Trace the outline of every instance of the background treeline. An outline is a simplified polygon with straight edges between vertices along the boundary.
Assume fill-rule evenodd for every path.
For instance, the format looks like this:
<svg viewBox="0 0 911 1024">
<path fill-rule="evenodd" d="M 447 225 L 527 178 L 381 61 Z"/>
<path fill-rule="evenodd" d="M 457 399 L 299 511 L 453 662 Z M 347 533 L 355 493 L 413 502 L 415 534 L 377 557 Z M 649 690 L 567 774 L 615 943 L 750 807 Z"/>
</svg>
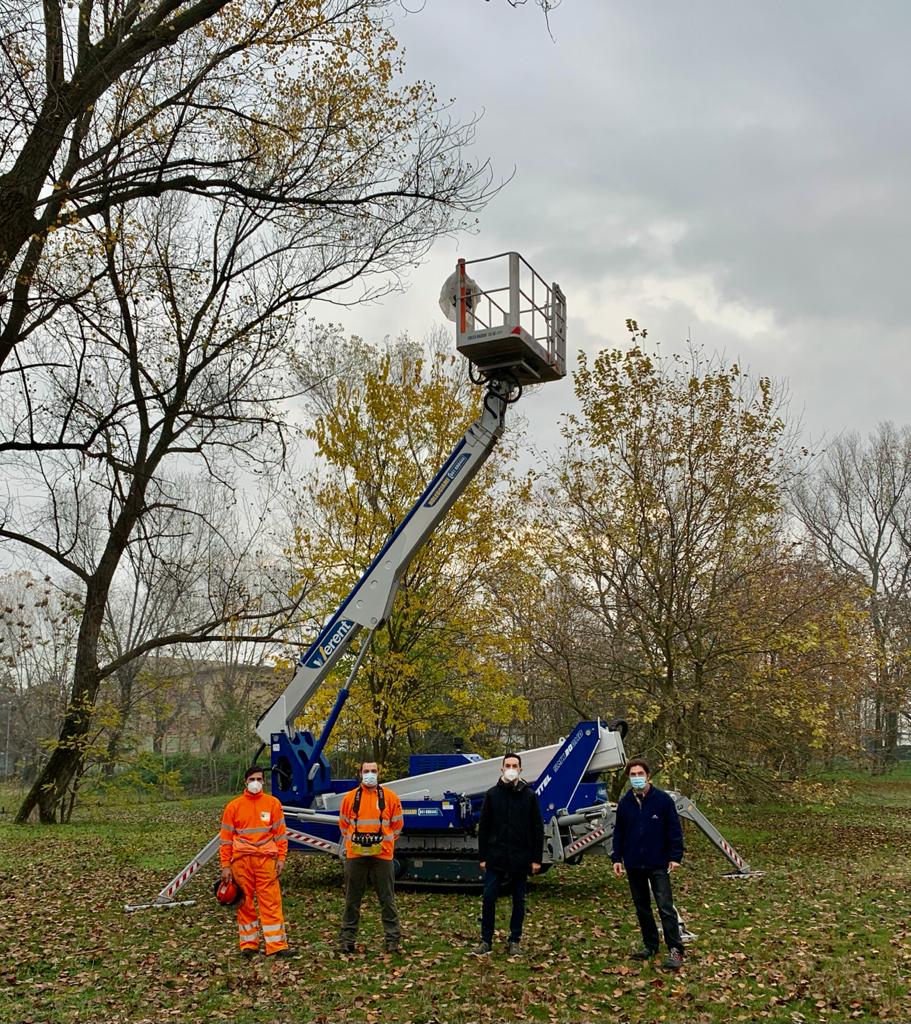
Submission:
<svg viewBox="0 0 911 1024">
<path fill-rule="evenodd" d="M 908 750 L 901 730 L 910 692 L 904 668 L 911 641 L 907 581 L 911 558 L 911 433 L 885 425 L 870 439 L 841 438 L 815 456 L 800 448 L 775 383 L 698 352 L 665 360 L 649 354 L 634 322 L 630 347 L 581 357 L 575 380 L 577 411 L 563 420 L 563 444 L 550 463 L 528 471 L 521 430 L 514 428 L 404 578 L 392 615 L 378 634 L 334 737 L 331 761 L 340 773 L 368 754 L 394 773 L 405 770 L 409 753 L 462 748 L 484 752 L 552 742 L 582 717 L 625 717 L 631 726 L 626 748 L 655 758 L 668 781 L 694 792 L 707 782 L 759 794 L 846 757 L 882 771 Z M 287 682 L 294 657 L 342 598 L 478 410 L 479 396 L 444 336 L 373 346 L 335 333 L 322 338 L 335 370 L 306 395 L 312 461 L 279 501 L 244 578 L 253 602 L 282 578 L 296 613 L 262 621 L 264 641 L 247 634 L 188 645 L 171 643 L 127 660 L 100 687 L 71 792 L 209 792 L 231 787 L 256 745 L 255 720 Z M 31 782 L 54 748 L 68 704 L 82 599 L 48 577 L 22 570 L 3 577 L 1 683 L 10 738 L 3 769 Z M 105 651 L 125 650 L 139 629 L 164 637 L 197 612 L 192 579 L 209 578 L 211 540 L 191 522 L 167 535 L 167 577 L 144 577 L 134 563 L 120 573 L 107 603 L 101 635 Z M 299 722 L 318 730 L 338 688 L 330 680 Z M 249 552 L 245 530 L 237 519 L 225 535 Z M 184 484 L 200 498 L 208 485 L 203 479 Z M 226 568 L 233 556 L 218 544 Z"/>
<path fill-rule="evenodd" d="M 283 687 L 293 660 L 351 585 L 478 408 L 479 394 L 440 337 L 377 346 L 345 337 L 318 317 L 319 303 L 361 303 L 397 287 L 439 237 L 470 230 L 499 185 L 486 161 L 470 156 L 475 126 L 437 98 L 432 82 L 411 80 L 391 27 L 397 0 L 213 0 L 4 4 L 0 94 L 0 767 L 25 785 L 16 820 L 66 821 L 83 787 L 175 787 L 175 755 L 210 759 L 193 786 L 226 786 L 221 759 L 250 757 L 256 716 Z M 583 356 L 575 380 L 577 411 L 564 422 L 563 448 L 531 473 L 516 426 L 437 536 L 413 563 L 341 721 L 333 754 L 342 770 L 366 753 L 398 773 L 410 751 L 464 746 L 486 752 L 550 741 L 580 717 L 622 715 L 630 721 L 629 749 L 653 755 L 671 781 L 694 790 L 705 778 L 755 792 L 846 754 L 884 770 L 900 754 L 908 690 L 908 434 L 886 425 L 872 439 L 840 438 L 815 459 L 800 451 L 776 383 L 697 352 L 682 360 L 657 360 L 632 320 L 630 347 Z M 330 686 L 303 716 L 314 727 L 325 714 Z"/>
</svg>

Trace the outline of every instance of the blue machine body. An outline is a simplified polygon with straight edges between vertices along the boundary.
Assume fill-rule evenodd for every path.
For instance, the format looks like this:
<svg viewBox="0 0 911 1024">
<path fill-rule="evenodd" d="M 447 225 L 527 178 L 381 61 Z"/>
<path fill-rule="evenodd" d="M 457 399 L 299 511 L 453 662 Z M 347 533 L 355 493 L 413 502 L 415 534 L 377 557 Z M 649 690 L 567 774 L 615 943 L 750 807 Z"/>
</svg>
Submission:
<svg viewBox="0 0 911 1024">
<path fill-rule="evenodd" d="M 599 722 L 582 722 L 573 729 L 536 780 L 529 780 L 539 800 L 545 824 L 558 815 L 605 803 L 607 799 L 606 789 L 596 775 L 586 775 L 586 768 L 599 741 Z M 289 737 L 283 733 L 273 734 L 271 744 L 272 792 L 286 808 L 316 809 L 319 798 L 329 794 L 342 794 L 358 786 L 358 779 L 333 779 L 329 764 L 322 752 L 326 729 L 319 739 L 306 730 Z M 475 835 L 485 792 L 469 793 L 444 792 L 442 799 L 403 800 L 404 836 Z M 411 755 L 409 767 L 411 777 L 481 761 L 478 754 L 455 753 L 451 754 Z M 335 823 L 307 820 L 306 832 L 331 842 L 338 842 L 340 835 Z M 296 849 L 310 849 L 292 841 Z M 334 719 L 331 715 L 326 727 L 331 728 Z"/>
</svg>

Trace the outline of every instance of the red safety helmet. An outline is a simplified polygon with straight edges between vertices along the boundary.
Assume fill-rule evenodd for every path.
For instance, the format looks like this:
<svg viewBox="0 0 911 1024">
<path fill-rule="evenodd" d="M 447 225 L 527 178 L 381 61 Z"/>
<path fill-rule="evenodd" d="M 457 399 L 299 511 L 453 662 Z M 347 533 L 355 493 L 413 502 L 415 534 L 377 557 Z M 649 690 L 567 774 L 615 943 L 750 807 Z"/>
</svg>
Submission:
<svg viewBox="0 0 911 1024">
<path fill-rule="evenodd" d="M 219 903 L 226 906 L 235 906 L 242 901 L 244 895 L 242 890 L 238 884 L 233 880 L 227 881 L 216 880 L 213 889 L 214 895 Z"/>
</svg>

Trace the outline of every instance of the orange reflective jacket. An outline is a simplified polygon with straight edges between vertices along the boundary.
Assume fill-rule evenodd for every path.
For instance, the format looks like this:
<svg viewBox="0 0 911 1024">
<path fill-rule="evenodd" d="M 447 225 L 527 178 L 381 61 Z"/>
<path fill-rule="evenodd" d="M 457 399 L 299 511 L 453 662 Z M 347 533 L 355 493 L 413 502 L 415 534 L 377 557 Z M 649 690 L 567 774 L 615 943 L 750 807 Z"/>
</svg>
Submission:
<svg viewBox="0 0 911 1024">
<path fill-rule="evenodd" d="M 283 810 L 280 802 L 269 794 L 261 793 L 254 795 L 246 792 L 227 804 L 222 816 L 220 836 L 220 860 L 223 867 L 240 857 L 253 854 L 275 857 L 283 862 L 287 856 L 288 842 Z"/>
<path fill-rule="evenodd" d="M 395 793 L 388 789 L 383 788 L 384 808 L 380 812 L 378 787 L 359 786 L 345 795 L 341 803 L 339 815 L 340 829 L 345 840 L 346 856 L 350 858 L 365 856 L 374 856 L 382 860 L 392 860 L 395 842 L 402 830 L 403 818 L 401 801 Z M 376 848 L 362 845 L 354 841 L 355 833 L 382 834 L 383 838 L 378 845 L 379 852 L 374 852 Z M 358 791 L 361 795 L 357 812 L 354 808 Z"/>
</svg>

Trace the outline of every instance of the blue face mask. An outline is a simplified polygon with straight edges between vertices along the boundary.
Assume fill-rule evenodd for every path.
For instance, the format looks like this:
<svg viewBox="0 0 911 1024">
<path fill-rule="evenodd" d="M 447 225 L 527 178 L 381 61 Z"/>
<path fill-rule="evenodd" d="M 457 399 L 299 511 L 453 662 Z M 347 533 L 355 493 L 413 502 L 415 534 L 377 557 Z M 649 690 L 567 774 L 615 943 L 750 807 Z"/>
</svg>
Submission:
<svg viewBox="0 0 911 1024">
<path fill-rule="evenodd" d="M 645 776 L 631 776 L 629 780 L 633 789 L 639 791 L 644 790 L 648 780 Z"/>
</svg>

